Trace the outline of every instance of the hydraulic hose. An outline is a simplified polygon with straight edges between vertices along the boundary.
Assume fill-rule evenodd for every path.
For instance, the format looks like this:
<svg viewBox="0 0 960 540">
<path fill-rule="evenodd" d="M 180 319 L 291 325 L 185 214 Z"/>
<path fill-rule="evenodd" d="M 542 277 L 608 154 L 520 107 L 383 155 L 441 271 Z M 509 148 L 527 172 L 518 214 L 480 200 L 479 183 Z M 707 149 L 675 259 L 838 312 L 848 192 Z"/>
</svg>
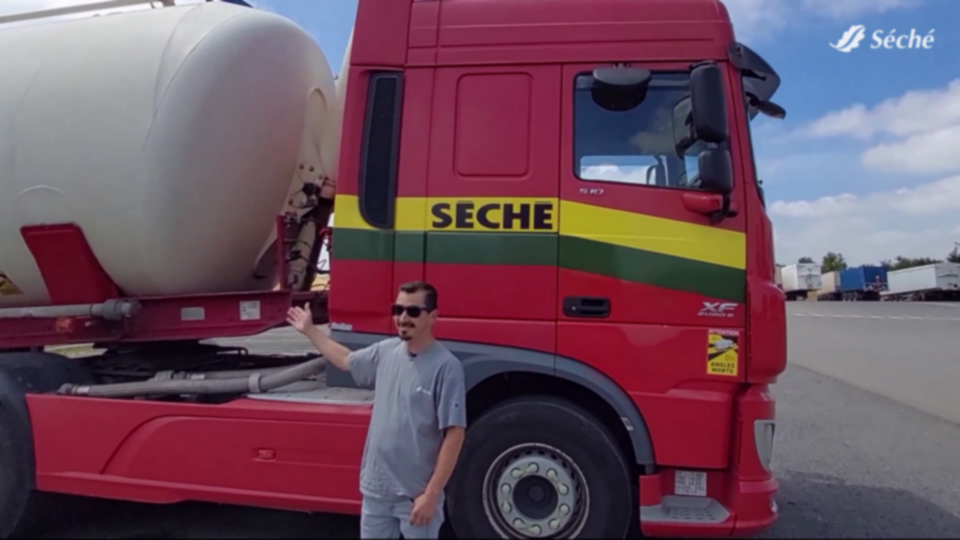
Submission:
<svg viewBox="0 0 960 540">
<path fill-rule="evenodd" d="M 159 373 L 150 380 L 155 381 L 186 380 L 209 380 L 246 378 L 258 373 L 262 376 L 281 372 L 291 366 L 283 366 L 279 367 L 254 369 L 215 371 L 207 372 L 165 371 Z"/>
<path fill-rule="evenodd" d="M 41 318 L 55 319 L 61 317 L 90 317 L 101 318 L 112 321 L 119 321 L 137 315 L 141 308 L 138 301 L 124 299 L 112 299 L 103 303 L 70 305 L 24 307 L 0 309 L 0 319 Z"/>
<path fill-rule="evenodd" d="M 262 393 L 294 383 L 324 370 L 327 361 L 323 358 L 318 358 L 271 373 L 266 370 L 258 370 L 248 376 L 223 379 L 177 380 L 152 380 L 140 382 L 97 385 L 81 385 L 65 384 L 58 390 L 58 394 L 110 398 L 134 397 L 154 395 L 193 394 Z"/>
</svg>

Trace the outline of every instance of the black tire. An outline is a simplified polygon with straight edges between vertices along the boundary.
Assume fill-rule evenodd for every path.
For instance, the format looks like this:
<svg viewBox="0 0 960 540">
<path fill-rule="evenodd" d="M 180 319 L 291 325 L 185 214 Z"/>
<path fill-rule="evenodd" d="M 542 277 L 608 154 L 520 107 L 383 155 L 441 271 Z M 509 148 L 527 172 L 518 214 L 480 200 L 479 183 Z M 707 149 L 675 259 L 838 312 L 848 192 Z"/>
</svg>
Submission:
<svg viewBox="0 0 960 540">
<path fill-rule="evenodd" d="M 18 538 L 32 529 L 36 496 L 29 487 L 32 472 L 30 460 L 23 452 L 24 444 L 22 437 L 14 427 L 15 418 L 9 410 L 0 405 L 0 538 Z"/>
<path fill-rule="evenodd" d="M 493 502 L 485 506 L 485 500 L 493 500 L 493 491 L 484 491 L 485 479 L 498 476 L 491 469 L 497 466 L 498 457 L 512 448 L 533 443 L 553 448 L 534 452 L 544 456 L 563 454 L 564 461 L 574 466 L 564 470 L 580 471 L 581 502 L 570 515 L 583 512 L 582 520 L 572 519 L 570 527 L 561 527 L 560 536 L 551 536 L 552 531 L 543 531 L 538 537 L 581 538 L 625 538 L 631 529 L 631 521 L 636 515 L 637 501 L 629 466 L 620 447 L 607 428 L 589 412 L 571 402 L 548 396 L 528 396 L 507 401 L 492 408 L 470 425 L 463 450 L 448 490 L 447 515 L 458 538 L 522 538 L 502 522 L 498 523 L 500 513 Z"/>
<path fill-rule="evenodd" d="M 14 538 L 29 537 L 42 531 L 51 524 L 55 508 L 47 505 L 43 495 L 34 491 L 34 451 L 32 438 L 33 434 L 24 396 L 27 391 L 40 393 L 54 391 L 66 382 L 83 383 L 93 382 L 90 374 L 78 363 L 58 355 L 44 352 L 0 353 L 0 538 Z"/>
</svg>

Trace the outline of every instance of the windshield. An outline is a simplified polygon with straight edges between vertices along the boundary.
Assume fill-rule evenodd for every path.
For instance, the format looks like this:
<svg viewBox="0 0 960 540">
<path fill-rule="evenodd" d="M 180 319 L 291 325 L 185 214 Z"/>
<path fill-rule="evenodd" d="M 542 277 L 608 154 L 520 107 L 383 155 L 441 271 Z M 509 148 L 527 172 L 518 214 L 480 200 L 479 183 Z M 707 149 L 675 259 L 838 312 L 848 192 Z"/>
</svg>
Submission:
<svg viewBox="0 0 960 540">
<path fill-rule="evenodd" d="M 597 105 L 591 91 L 595 82 L 591 74 L 581 74 L 576 78 L 574 112 L 575 118 L 574 149 L 578 177 L 584 180 L 595 180 L 652 185 L 671 188 L 698 189 L 697 156 L 705 147 L 703 141 L 689 140 L 690 78 L 689 73 L 660 72 L 653 74 L 645 99 L 634 108 L 624 111 L 611 111 Z"/>
</svg>

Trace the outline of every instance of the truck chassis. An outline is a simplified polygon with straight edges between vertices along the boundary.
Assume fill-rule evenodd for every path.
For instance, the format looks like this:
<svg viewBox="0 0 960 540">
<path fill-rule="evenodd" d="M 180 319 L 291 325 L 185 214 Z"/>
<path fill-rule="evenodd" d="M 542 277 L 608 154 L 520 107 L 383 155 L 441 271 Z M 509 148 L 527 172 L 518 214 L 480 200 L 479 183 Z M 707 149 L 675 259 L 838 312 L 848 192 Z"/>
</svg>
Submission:
<svg viewBox="0 0 960 540">
<path fill-rule="evenodd" d="M 24 228 L 22 233 L 43 274 L 53 301 L 50 307 L 0 309 L 0 421 L 0 470 L 9 471 L 0 481 L 0 537 L 30 535 L 49 522 L 32 520 L 48 492 L 150 503 L 173 503 L 191 500 L 305 511 L 358 514 L 357 473 L 372 404 L 372 391 L 351 387 L 348 375 L 327 365 L 315 355 L 266 355 L 204 342 L 212 337 L 249 337 L 284 325 L 287 308 L 310 301 L 318 324 L 327 322 L 326 293 L 287 290 L 114 300 L 122 297 L 96 261 L 80 230 L 71 224 Z M 765 385 L 747 386 L 734 397 L 737 472 L 711 471 L 701 473 L 711 487 L 705 498 L 671 494 L 681 470 L 657 467 L 647 423 L 622 389 L 595 370 L 577 361 L 529 351 L 519 373 L 488 359 L 519 354 L 490 344 L 444 341 L 466 363 L 470 433 L 462 462 L 490 462 L 490 467 L 458 467 L 448 495 L 448 508 L 457 507 L 461 516 L 453 525 L 461 537 L 503 531 L 485 512 L 494 501 L 475 499 L 493 491 L 484 485 L 517 463 L 564 471 L 575 496 L 540 521 L 557 524 L 563 537 L 625 536 L 640 527 L 644 534 L 712 536 L 749 535 L 768 527 L 777 517 L 770 497 L 778 489 L 763 460 L 772 447 L 774 401 Z M 75 360 L 43 350 L 50 345 L 89 344 L 105 352 Z M 353 349 L 384 336 L 333 330 L 336 338 Z M 282 215 L 277 219 L 278 238 L 296 238 L 297 219 Z M 733 514 L 718 501 L 727 496 L 722 489 L 741 493 L 739 514 Z M 296 255 L 288 242 L 279 242 L 281 275 Z M 565 434 L 574 425 L 585 443 L 571 446 Z M 536 493 L 537 473 L 514 487 Z M 513 451 L 498 456 L 490 453 L 513 439 Z M 538 445 L 527 442 L 531 432 L 537 432 Z M 605 487 L 587 493 L 588 485 Z"/>
</svg>

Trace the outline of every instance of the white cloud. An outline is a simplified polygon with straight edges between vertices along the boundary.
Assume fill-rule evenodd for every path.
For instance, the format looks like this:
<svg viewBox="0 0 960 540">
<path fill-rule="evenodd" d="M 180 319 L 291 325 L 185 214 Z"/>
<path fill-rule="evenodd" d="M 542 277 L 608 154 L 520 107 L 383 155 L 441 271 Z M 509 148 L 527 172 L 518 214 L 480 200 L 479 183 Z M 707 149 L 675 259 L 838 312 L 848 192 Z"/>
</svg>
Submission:
<svg viewBox="0 0 960 540">
<path fill-rule="evenodd" d="M 951 211 L 960 211 L 960 176 L 954 176 L 939 181 L 923 184 L 910 188 L 904 188 L 883 192 L 877 192 L 861 197 L 847 193 L 834 196 L 822 197 L 813 201 L 774 202 L 770 208 L 771 215 L 794 218 L 814 218 L 819 219 L 839 216 L 850 217 L 865 217 L 864 212 L 876 211 L 887 217 L 893 217 L 892 212 L 908 216 L 934 216 Z"/>
<path fill-rule="evenodd" d="M 921 4 L 924 0 L 748 0 L 722 0 L 727 7 L 734 24 L 735 32 L 739 40 L 748 42 L 759 39 L 768 39 L 774 37 L 779 30 L 805 16 L 820 19 L 843 20 L 875 13 L 881 13 L 895 9 L 914 7 Z"/>
<path fill-rule="evenodd" d="M 771 36 L 778 30 L 785 26 L 789 19 L 789 10 L 786 3 L 781 0 L 723 0 L 731 17 L 738 40 L 748 42 L 757 39 L 767 38 Z"/>
<path fill-rule="evenodd" d="M 775 201 L 770 208 L 770 213 L 774 216 L 797 218 L 822 218 L 847 214 L 858 201 L 857 196 L 847 193 L 834 196 L 828 196 L 812 201 L 803 200 L 786 202 L 782 201 Z"/>
<path fill-rule="evenodd" d="M 802 4 L 807 10 L 837 18 L 848 18 L 860 16 L 871 13 L 883 13 L 894 9 L 912 7 L 922 4 L 923 0 L 803 0 Z"/>
<path fill-rule="evenodd" d="M 952 173 L 960 171 L 960 153 L 956 150 L 960 129 L 960 79 L 956 79 L 941 88 L 910 91 L 901 96 L 888 99 L 872 107 L 856 104 L 839 111 L 832 112 L 806 126 L 801 132 L 812 137 L 833 137 L 846 136 L 866 141 L 880 140 L 862 153 L 861 161 L 868 169 L 914 173 Z"/>
<path fill-rule="evenodd" d="M 884 191 L 878 188 L 866 195 L 843 193 L 811 200 L 779 201 L 769 206 L 781 239 L 777 247 L 780 260 L 789 261 L 803 255 L 818 257 L 827 251 L 841 251 L 850 261 L 873 262 L 901 255 L 943 258 L 960 238 L 960 222 L 955 217 L 960 214 L 960 153 L 956 150 L 960 135 L 960 82 L 959 78 L 939 88 L 914 90 L 871 106 L 861 103 L 828 114 L 801 129 L 801 133 L 814 138 L 845 138 L 865 146 L 859 158 L 860 171 L 850 171 L 851 177 L 872 180 L 895 178 L 897 188 Z M 943 179 L 927 181 L 938 176 Z"/>
<path fill-rule="evenodd" d="M 807 134 L 818 137 L 849 136 L 865 139 L 869 139 L 879 135 L 908 136 L 926 133 L 960 124 L 960 79 L 949 82 L 944 88 L 910 91 L 899 97 L 888 99 L 872 107 L 861 104 L 856 104 L 839 111 L 832 112 L 813 122 L 801 131 Z"/>
<path fill-rule="evenodd" d="M 580 171 L 580 177 L 587 180 L 594 180 L 611 181 L 634 184 L 647 184 L 647 179 L 646 174 L 649 166 L 632 166 L 608 164 L 598 164 L 600 165 L 583 166 Z"/>
<path fill-rule="evenodd" d="M 960 170 L 960 153 L 957 148 L 960 143 L 960 125 L 950 127 L 912 136 L 900 142 L 879 144 L 865 151 L 861 157 L 863 163 L 867 168 L 893 170 L 913 173 L 936 173 Z"/>
<path fill-rule="evenodd" d="M 773 202 L 768 208 L 777 228 L 777 258 L 780 263 L 789 263 L 802 256 L 820 257 L 828 251 L 840 251 L 852 264 L 873 263 L 901 255 L 911 257 L 925 256 L 943 258 L 960 238 L 960 228 L 956 216 L 960 210 L 960 176 L 953 176 L 938 181 L 860 196 L 848 193 L 811 200 Z"/>
</svg>

